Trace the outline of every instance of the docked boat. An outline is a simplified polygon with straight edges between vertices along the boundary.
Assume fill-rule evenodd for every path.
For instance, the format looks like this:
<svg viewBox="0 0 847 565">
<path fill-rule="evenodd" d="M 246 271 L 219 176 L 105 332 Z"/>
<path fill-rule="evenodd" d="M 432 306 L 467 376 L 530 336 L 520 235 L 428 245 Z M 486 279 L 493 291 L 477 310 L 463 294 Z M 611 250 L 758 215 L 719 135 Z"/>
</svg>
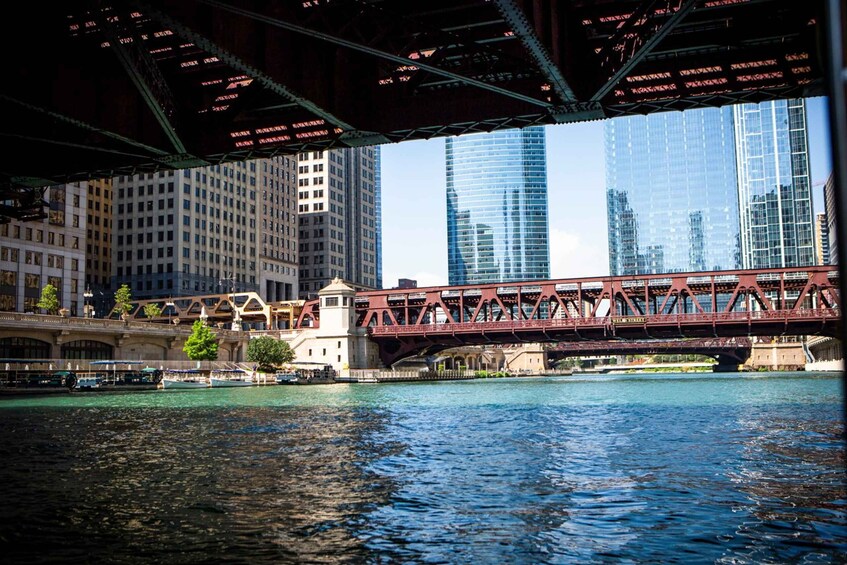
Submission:
<svg viewBox="0 0 847 565">
<path fill-rule="evenodd" d="M 298 378 L 292 383 L 301 385 L 306 384 L 331 384 L 336 382 L 335 379 L 336 373 L 332 366 L 324 363 L 320 368 L 310 369 L 298 369 Z"/>
<path fill-rule="evenodd" d="M 298 380 L 298 374 L 294 371 L 279 371 L 275 373 L 275 380 L 277 384 L 297 384 Z"/>
<path fill-rule="evenodd" d="M 204 372 L 195 369 L 181 370 L 171 369 L 173 370 L 165 370 L 162 380 L 163 389 L 185 389 L 208 388 L 209 382 Z"/>
<path fill-rule="evenodd" d="M 99 386 L 93 386 L 84 390 L 108 391 L 131 390 L 146 390 L 160 388 L 163 373 L 162 369 L 146 366 L 140 369 L 141 361 L 127 360 L 98 360 L 90 363 L 91 370 L 78 376 L 81 378 L 91 377 L 99 381 Z"/>
<path fill-rule="evenodd" d="M 224 387 L 240 387 L 253 386 L 256 384 L 253 379 L 252 375 L 243 369 L 216 369 L 211 371 L 209 378 L 211 388 Z"/>
<path fill-rule="evenodd" d="M 83 373 L 78 376 L 75 387 L 74 388 L 82 390 L 83 389 L 87 390 L 99 388 L 103 385 L 103 379 L 97 373 Z"/>
</svg>

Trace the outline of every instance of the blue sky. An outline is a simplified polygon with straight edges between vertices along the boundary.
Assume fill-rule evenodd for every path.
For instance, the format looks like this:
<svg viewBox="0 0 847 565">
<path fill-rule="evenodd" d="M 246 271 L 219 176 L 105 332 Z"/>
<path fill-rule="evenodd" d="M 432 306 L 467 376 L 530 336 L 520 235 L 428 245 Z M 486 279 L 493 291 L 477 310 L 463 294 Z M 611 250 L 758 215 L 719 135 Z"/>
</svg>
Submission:
<svg viewBox="0 0 847 565">
<path fill-rule="evenodd" d="M 447 285 L 446 191 L 444 138 L 382 145 L 383 285 L 387 288 L 396 286 L 399 278 L 410 278 L 418 281 L 419 286 Z M 570 278 L 607 275 L 609 271 L 605 190 L 605 169 L 603 149 L 603 121 L 547 126 L 547 161 L 551 278 Z M 807 99 L 812 180 L 816 185 L 813 197 L 815 212 L 824 211 L 821 184 L 832 171 L 825 97 Z"/>
</svg>

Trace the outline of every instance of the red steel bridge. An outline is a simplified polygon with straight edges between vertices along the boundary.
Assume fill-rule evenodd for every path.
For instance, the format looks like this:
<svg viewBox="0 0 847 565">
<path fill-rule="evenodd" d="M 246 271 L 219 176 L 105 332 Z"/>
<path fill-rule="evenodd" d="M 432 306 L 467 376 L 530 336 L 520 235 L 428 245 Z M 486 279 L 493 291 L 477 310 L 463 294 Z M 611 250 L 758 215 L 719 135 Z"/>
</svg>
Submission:
<svg viewBox="0 0 847 565">
<path fill-rule="evenodd" d="M 369 337 L 379 343 L 382 359 L 388 365 L 413 354 L 430 353 L 456 346 L 533 342 L 664 339 L 743 336 L 818 335 L 838 336 L 840 332 L 840 295 L 838 270 L 830 266 L 811 266 L 802 268 L 703 272 L 516 282 L 502 284 L 365 291 L 356 293 L 355 306 L 358 326 L 367 328 Z M 297 321 L 297 327 L 319 326 L 319 303 L 307 301 Z"/>
</svg>

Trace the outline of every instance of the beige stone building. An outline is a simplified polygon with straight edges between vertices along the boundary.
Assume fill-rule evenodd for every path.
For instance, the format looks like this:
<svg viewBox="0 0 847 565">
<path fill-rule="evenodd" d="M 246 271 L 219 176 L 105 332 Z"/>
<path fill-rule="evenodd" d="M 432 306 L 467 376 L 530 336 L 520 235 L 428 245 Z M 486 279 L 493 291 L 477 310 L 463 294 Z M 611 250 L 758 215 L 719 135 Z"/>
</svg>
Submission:
<svg viewBox="0 0 847 565">
<path fill-rule="evenodd" d="M 47 188 L 44 193 L 47 217 L 39 220 L 23 221 L 13 219 L 0 225 L 0 311 L 38 312 L 36 305 L 39 301 L 43 287 L 49 283 L 57 289 L 61 307 L 69 310 L 70 315 L 82 315 L 85 274 L 86 218 L 88 182 L 77 182 Z"/>
<path fill-rule="evenodd" d="M 377 288 L 377 267 L 380 262 L 377 238 L 380 228 L 378 219 L 377 182 L 378 146 L 305 152 L 298 155 L 299 273 L 299 297 L 303 299 L 316 297 L 319 290 L 326 286 L 337 276 L 357 288 Z"/>
</svg>

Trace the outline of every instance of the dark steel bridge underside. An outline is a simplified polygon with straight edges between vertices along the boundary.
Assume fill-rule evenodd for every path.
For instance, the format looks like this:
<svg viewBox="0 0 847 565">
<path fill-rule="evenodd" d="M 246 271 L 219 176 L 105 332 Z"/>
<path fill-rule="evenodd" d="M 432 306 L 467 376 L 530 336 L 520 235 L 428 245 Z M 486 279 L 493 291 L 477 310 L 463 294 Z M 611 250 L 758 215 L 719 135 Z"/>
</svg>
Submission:
<svg viewBox="0 0 847 565">
<path fill-rule="evenodd" d="M 41 187 L 68 182 L 199 166 L 335 147 L 351 147 L 542 124 L 561 123 L 825 93 L 821 2 L 789 0 L 315 0 L 263 2 L 248 0 L 158 0 L 107 3 L 81 0 L 53 4 L 16 2 L 4 7 L 7 25 L 15 31 L 0 36 L 5 75 L 0 88 L 0 138 L 4 144 L 0 174 L 0 216 L 24 219 L 41 205 Z"/>
<path fill-rule="evenodd" d="M 745 363 L 751 355 L 752 339 L 748 337 L 734 337 L 728 338 L 715 337 L 711 338 L 701 338 L 679 339 L 669 341 L 661 340 L 613 340 L 590 342 L 561 342 L 547 349 L 548 360 L 553 361 L 571 357 L 579 357 L 617 355 L 702 355 L 715 358 L 719 365 L 737 366 Z"/>
</svg>

